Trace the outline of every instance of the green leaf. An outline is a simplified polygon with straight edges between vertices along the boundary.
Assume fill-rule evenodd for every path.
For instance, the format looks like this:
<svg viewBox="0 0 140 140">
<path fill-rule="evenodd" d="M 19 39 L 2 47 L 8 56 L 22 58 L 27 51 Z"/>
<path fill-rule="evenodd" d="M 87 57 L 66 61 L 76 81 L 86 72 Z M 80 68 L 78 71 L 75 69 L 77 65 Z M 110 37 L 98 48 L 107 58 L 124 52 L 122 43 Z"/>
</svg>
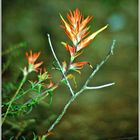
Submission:
<svg viewBox="0 0 140 140">
<path fill-rule="evenodd" d="M 37 137 L 33 131 L 33 136 L 34 136 L 33 140 L 37 140 Z"/>
<path fill-rule="evenodd" d="M 36 85 L 36 82 L 31 82 L 33 81 L 28 80 L 31 85 L 32 90 Z"/>
<path fill-rule="evenodd" d="M 38 84 L 38 92 L 40 95 L 41 92 L 42 84 Z"/>
<path fill-rule="evenodd" d="M 53 61 L 53 69 L 55 69 L 61 71 L 61 68 L 60 70 L 59 66 L 56 61 Z"/>
<path fill-rule="evenodd" d="M 67 85 L 67 83 L 65 79 L 61 80 L 61 84 L 62 83 L 66 85 Z"/>
<path fill-rule="evenodd" d="M 46 137 L 46 135 L 42 136 L 41 140 L 47 140 Z"/>
<path fill-rule="evenodd" d="M 22 138 L 23 140 L 27 140 L 26 139 L 23 135 Z"/>
<path fill-rule="evenodd" d="M 13 140 L 14 136 L 10 137 L 10 139 L 8 140 Z"/>
<path fill-rule="evenodd" d="M 53 100 L 52 95 L 53 97 L 52 91 L 47 92 L 49 93 L 50 98 L 50 102 L 49 103 L 50 107 L 52 107 L 52 98 Z"/>
</svg>

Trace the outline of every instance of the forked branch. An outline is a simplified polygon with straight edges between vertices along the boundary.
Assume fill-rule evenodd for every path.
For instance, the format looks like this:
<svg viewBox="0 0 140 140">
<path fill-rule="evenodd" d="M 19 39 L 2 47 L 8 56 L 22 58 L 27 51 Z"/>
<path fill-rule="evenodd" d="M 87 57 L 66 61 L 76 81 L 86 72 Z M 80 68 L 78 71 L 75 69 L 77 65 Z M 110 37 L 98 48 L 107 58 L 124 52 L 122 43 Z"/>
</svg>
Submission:
<svg viewBox="0 0 140 140">
<path fill-rule="evenodd" d="M 48 130 L 48 132 L 52 131 L 56 125 L 60 122 L 62 118 L 65 114 L 67 110 L 73 101 L 82 93 L 84 92 L 82 91 L 94 89 L 99 89 L 111 86 L 115 84 L 114 82 L 112 83 L 107 84 L 95 87 L 89 87 L 88 84 L 90 81 L 94 76 L 100 69 L 103 65 L 109 58 L 112 54 L 113 56 L 113 51 L 115 47 L 115 42 L 116 42 L 114 39 L 108 54 L 107 55 L 104 60 L 103 59 L 99 65 L 97 65 L 97 67 L 93 71 L 83 86 L 78 92 L 73 95 L 75 96 L 72 96 L 64 107 L 62 111 L 59 116 L 58 116 L 54 122 L 50 127 Z M 55 53 L 54 53 L 50 38 L 49 34 L 48 37 L 48 38 L 51 46 L 50 46 L 54 56 L 55 56 L 55 57 L 57 61 L 58 62 L 59 62 L 56 57 Z M 62 69 L 61 66 L 62 65 L 59 65 L 61 69 Z M 67 81 L 67 77 L 65 75 L 65 77 Z M 71 89 L 70 87 L 72 86 L 68 87 Z"/>
<path fill-rule="evenodd" d="M 74 95 L 74 93 L 70 84 L 65 74 L 59 61 L 55 53 L 51 42 L 50 35 L 48 33 L 48 39 L 51 50 L 54 57 L 60 69 L 62 74 L 63 74 L 65 81 L 66 79 L 67 86 L 68 86 L 70 91 L 73 97 Z"/>
</svg>

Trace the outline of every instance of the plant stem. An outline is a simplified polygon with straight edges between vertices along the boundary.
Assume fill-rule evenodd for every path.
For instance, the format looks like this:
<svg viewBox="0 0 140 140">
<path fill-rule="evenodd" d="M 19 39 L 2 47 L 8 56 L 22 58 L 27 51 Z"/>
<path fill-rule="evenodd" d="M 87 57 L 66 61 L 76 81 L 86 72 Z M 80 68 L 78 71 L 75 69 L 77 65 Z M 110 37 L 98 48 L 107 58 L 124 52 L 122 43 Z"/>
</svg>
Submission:
<svg viewBox="0 0 140 140">
<path fill-rule="evenodd" d="M 99 88 L 97 89 L 101 88 L 99 89 L 109 86 L 114 85 L 114 83 L 112 83 L 96 87 L 89 87 L 87 86 L 90 81 L 103 65 L 109 58 L 112 54 L 113 56 L 113 52 L 115 45 L 115 41 L 114 39 L 108 54 L 107 55 L 104 60 L 103 59 L 99 65 L 97 65 L 97 67 L 93 71 L 83 86 L 78 92 L 73 95 L 75 96 L 72 96 L 64 107 L 62 111 L 59 116 L 58 116 L 54 122 L 50 127 L 48 130 L 48 132 L 52 131 L 56 125 L 60 122 L 62 118 L 65 114 L 67 110 L 73 101 L 82 93 L 83 93 L 83 91 L 87 90 L 93 88 L 91 89 L 95 88 L 93 89 L 97 88 L 95 89 Z"/>
<path fill-rule="evenodd" d="M 9 104 L 5 114 L 2 120 L 2 124 L 3 124 L 8 114 L 12 104 L 19 92 L 21 88 L 25 82 L 27 77 L 27 76 L 28 75 L 24 76 L 17 90 L 11 100 Z"/>
<path fill-rule="evenodd" d="M 93 89 L 101 89 L 102 88 L 111 86 L 115 84 L 116 83 L 110 83 L 108 84 L 107 84 L 99 86 L 93 87 L 88 87 L 88 86 L 85 88 L 90 90 Z"/>
<path fill-rule="evenodd" d="M 49 133 L 52 129 L 53 131 L 53 129 L 60 121 L 66 112 L 68 108 L 71 104 L 76 98 L 78 96 L 75 95 L 73 96 L 72 96 L 68 102 L 64 107 L 62 112 L 61 113 L 54 122 L 48 130 Z"/>
<path fill-rule="evenodd" d="M 84 90 L 89 89 L 99 89 L 110 86 L 114 85 L 114 83 L 109 83 L 111 84 L 101 85 L 103 86 L 91 87 L 87 87 L 82 90 L 78 92 L 72 97 L 70 99 L 66 105 L 64 107 L 60 115 L 59 115 L 55 121 L 48 130 L 49 133 L 52 129 L 53 131 L 53 129 L 60 121 L 64 115 L 71 104 Z"/>
<path fill-rule="evenodd" d="M 24 92 L 22 92 L 24 93 L 20 95 L 15 98 L 14 101 L 18 100 L 19 99 L 29 92 L 29 91 L 33 90 L 31 88 L 29 89 Z M 5 104 L 8 105 L 9 105 L 11 101 L 10 101 Z"/>
<path fill-rule="evenodd" d="M 72 95 L 73 97 L 74 95 L 74 93 L 68 80 L 65 74 L 59 61 L 58 58 L 57 58 L 55 53 L 51 42 L 50 35 L 48 33 L 48 39 L 51 50 L 54 57 L 63 75 L 66 81 L 67 85 L 69 88 Z"/>
<path fill-rule="evenodd" d="M 104 60 L 101 61 L 100 64 L 98 64 L 94 71 L 93 71 L 85 83 L 83 87 L 84 88 L 87 86 L 90 81 L 95 75 L 104 64 L 110 57 L 112 54 L 113 56 L 113 51 L 115 47 L 115 44 L 116 40 L 113 40 L 113 42 L 109 51 Z"/>
</svg>

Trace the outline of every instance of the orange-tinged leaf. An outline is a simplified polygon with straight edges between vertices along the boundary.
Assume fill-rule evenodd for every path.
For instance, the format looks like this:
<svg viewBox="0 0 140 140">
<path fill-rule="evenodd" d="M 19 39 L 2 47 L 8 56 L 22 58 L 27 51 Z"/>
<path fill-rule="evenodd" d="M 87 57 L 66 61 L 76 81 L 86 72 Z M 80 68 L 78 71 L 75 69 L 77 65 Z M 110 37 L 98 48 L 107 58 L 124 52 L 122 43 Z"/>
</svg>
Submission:
<svg viewBox="0 0 140 140">
<path fill-rule="evenodd" d="M 70 65 L 70 69 L 75 71 L 79 73 L 82 73 L 78 70 L 81 69 L 82 69 L 84 65 L 88 64 L 91 68 L 92 68 L 91 64 L 89 62 L 85 61 L 81 62 L 77 62 L 73 63 Z"/>
<path fill-rule="evenodd" d="M 95 32 L 89 36 L 89 40 L 91 40 L 95 38 L 95 36 L 104 30 L 109 26 L 107 25 L 103 27 Z"/>
<path fill-rule="evenodd" d="M 84 29 L 82 28 L 86 28 L 84 27 L 89 23 L 92 18 L 92 16 L 88 16 L 87 18 L 82 21 L 79 31 L 80 29 L 80 31 Z"/>
<path fill-rule="evenodd" d="M 64 72 L 66 72 L 67 68 L 67 64 L 65 60 L 64 62 L 62 62 L 63 73 Z"/>
<path fill-rule="evenodd" d="M 54 135 L 54 133 L 52 132 L 47 132 L 46 136 L 49 137 L 47 136 Z"/>
<path fill-rule="evenodd" d="M 105 26 L 93 33 L 82 41 L 81 42 L 78 46 L 77 48 L 77 52 L 78 51 L 82 49 L 88 45 L 95 37 L 95 36 L 104 30 L 109 26 L 107 25 Z"/>
<path fill-rule="evenodd" d="M 54 86 L 54 84 L 50 79 L 50 82 L 48 86 L 48 88 L 50 88 Z"/>
</svg>

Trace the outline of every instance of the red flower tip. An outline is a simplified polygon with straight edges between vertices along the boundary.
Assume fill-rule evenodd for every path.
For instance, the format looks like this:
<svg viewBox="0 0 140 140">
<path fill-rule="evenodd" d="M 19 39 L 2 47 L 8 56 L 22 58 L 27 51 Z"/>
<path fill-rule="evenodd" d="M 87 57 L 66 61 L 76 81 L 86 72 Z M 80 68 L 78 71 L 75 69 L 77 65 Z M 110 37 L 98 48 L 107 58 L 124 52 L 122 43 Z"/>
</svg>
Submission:
<svg viewBox="0 0 140 140">
<path fill-rule="evenodd" d="M 50 131 L 49 133 L 47 129 L 46 135 L 47 137 L 51 135 L 54 135 L 54 133 Z"/>
<path fill-rule="evenodd" d="M 50 79 L 50 82 L 48 86 L 48 88 L 50 88 L 54 86 L 54 84 Z"/>
<path fill-rule="evenodd" d="M 81 40 L 83 38 L 87 35 L 88 28 L 86 26 L 90 21 L 92 18 L 93 17 L 89 16 L 85 19 L 84 18 L 80 12 L 78 8 L 76 8 L 76 10 L 72 12 L 73 11 L 69 11 L 69 13 L 67 15 L 68 23 L 61 15 L 60 13 L 60 15 L 62 24 L 63 24 L 62 27 L 63 28 L 64 28 L 67 35 L 72 41 L 74 45 L 74 46 L 78 46 L 77 45 Z"/>
<path fill-rule="evenodd" d="M 82 62 L 77 62 L 73 63 L 70 65 L 70 69 L 78 72 L 79 73 L 80 73 L 79 69 L 82 69 L 84 65 L 88 64 L 91 68 L 93 68 L 89 62 L 84 61 Z"/>
<path fill-rule="evenodd" d="M 84 52 L 77 52 L 75 47 L 73 46 L 71 46 L 67 43 L 62 42 L 62 43 L 66 49 L 70 54 L 71 58 L 71 62 L 72 61 L 77 57 L 83 53 Z"/>
<path fill-rule="evenodd" d="M 36 71 L 37 72 L 39 68 L 43 63 L 43 61 L 40 62 L 35 64 L 36 61 L 40 55 L 40 52 L 36 53 L 32 53 L 32 51 L 31 49 L 29 55 L 27 51 L 25 54 L 28 61 L 29 67 L 29 71 L 31 72 L 32 71 Z"/>
</svg>

